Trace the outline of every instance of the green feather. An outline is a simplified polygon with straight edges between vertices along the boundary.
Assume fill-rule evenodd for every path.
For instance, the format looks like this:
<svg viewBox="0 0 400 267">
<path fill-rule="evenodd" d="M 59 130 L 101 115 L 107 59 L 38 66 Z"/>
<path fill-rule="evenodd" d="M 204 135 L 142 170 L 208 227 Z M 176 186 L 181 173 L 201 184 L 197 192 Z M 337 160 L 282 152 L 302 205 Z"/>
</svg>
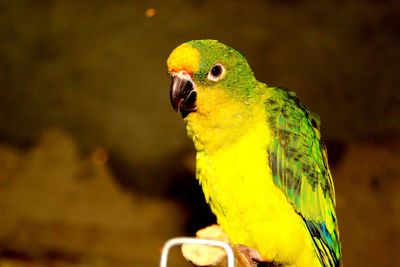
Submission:
<svg viewBox="0 0 400 267">
<path fill-rule="evenodd" d="M 334 209 L 335 203 L 335 198 L 333 184 L 327 161 L 325 145 L 320 141 L 319 126 L 319 119 L 300 104 L 294 93 L 282 88 L 267 88 L 271 95 L 264 104 L 268 114 L 268 122 L 274 138 L 269 148 L 269 163 L 272 170 L 274 182 L 285 194 L 287 198 L 293 205 L 296 211 L 302 218 L 311 235 L 320 260 L 323 266 L 341 266 L 341 256 L 336 214 Z"/>
<path fill-rule="evenodd" d="M 245 57 L 239 52 L 215 40 L 194 40 L 187 43 L 200 51 L 201 56 L 202 55 L 198 72 L 194 74 L 194 81 L 198 84 L 212 88 L 215 86 L 226 88 L 231 97 L 242 100 L 245 99 L 247 100 L 252 99 L 257 83 L 253 73 Z M 212 66 L 217 63 L 219 63 L 223 65 L 229 73 L 226 78 L 222 79 L 219 83 L 215 83 L 206 79 L 208 73 Z"/>
</svg>

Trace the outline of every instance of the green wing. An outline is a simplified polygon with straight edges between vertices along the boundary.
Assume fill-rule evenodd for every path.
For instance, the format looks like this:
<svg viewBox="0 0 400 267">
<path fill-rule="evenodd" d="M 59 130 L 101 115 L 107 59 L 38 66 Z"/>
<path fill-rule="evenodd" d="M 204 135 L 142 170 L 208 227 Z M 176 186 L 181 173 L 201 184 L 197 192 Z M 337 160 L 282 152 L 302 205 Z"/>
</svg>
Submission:
<svg viewBox="0 0 400 267">
<path fill-rule="evenodd" d="M 271 166 L 274 182 L 285 194 L 288 200 L 294 207 L 296 211 L 302 218 L 313 240 L 317 254 L 323 266 L 341 266 L 341 258 L 340 245 L 335 206 L 335 197 L 333 184 L 327 161 L 326 149 L 320 139 L 319 124 L 319 119 L 311 114 L 299 101 L 294 93 L 282 88 L 268 88 L 272 96 L 266 100 L 265 105 L 268 116 L 268 122 L 274 138 L 268 150 L 270 168 Z"/>
</svg>

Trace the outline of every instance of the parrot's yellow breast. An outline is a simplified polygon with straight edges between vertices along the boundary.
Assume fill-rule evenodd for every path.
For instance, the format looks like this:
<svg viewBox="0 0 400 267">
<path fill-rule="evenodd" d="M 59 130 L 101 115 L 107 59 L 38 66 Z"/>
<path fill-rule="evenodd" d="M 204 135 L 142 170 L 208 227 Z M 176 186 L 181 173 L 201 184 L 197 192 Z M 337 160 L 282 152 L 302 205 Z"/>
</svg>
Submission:
<svg viewBox="0 0 400 267">
<path fill-rule="evenodd" d="M 235 142 L 211 152 L 206 150 L 199 151 L 197 155 L 197 177 L 200 181 L 207 200 L 216 216 L 219 223 L 234 244 L 240 244 L 257 249 L 265 260 L 278 260 L 297 259 L 306 257 L 304 264 L 311 266 L 309 259 L 314 258 L 311 254 L 313 250 L 312 245 L 300 216 L 294 211 L 293 206 L 289 203 L 281 190 L 275 186 L 269 165 L 267 149 L 272 137 L 266 123 L 267 119 L 262 104 L 251 114 L 259 114 L 246 120 L 237 131 L 240 132 L 240 138 Z M 311 251 L 308 256 L 302 256 L 305 248 Z M 230 129 L 232 135 L 237 134 Z M 304 239 L 308 241 L 304 245 Z"/>
</svg>

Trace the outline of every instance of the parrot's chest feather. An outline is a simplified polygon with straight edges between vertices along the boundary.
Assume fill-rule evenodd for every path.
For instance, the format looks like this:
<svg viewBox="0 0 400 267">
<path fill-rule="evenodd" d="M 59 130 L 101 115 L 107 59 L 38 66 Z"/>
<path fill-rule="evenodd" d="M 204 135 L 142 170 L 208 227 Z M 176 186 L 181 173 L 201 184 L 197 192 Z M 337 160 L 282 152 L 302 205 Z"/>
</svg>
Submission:
<svg viewBox="0 0 400 267">
<path fill-rule="evenodd" d="M 276 187 L 273 181 L 268 161 L 267 147 L 270 141 L 270 135 L 265 123 L 258 123 L 242 136 L 239 141 L 219 151 L 209 154 L 204 151 L 197 153 L 197 177 L 201 182 L 207 201 L 216 215 L 219 223 L 234 243 L 239 243 L 253 247 L 257 247 L 258 240 L 255 236 L 261 237 L 272 233 L 268 233 L 277 228 L 274 224 L 287 217 L 295 216 L 293 209 L 280 189 Z"/>
<path fill-rule="evenodd" d="M 197 154 L 197 175 L 202 185 L 207 198 L 217 214 L 222 214 L 228 217 L 232 212 L 239 211 L 234 203 L 240 202 L 240 209 L 245 209 L 247 204 L 251 205 L 253 201 L 260 200 L 265 197 L 266 190 L 271 189 L 272 184 L 271 171 L 268 165 L 266 134 L 257 138 L 262 130 L 260 126 L 246 134 L 238 141 L 222 149 L 212 153 L 204 151 Z M 262 192 L 258 192 L 260 188 L 260 183 L 264 183 L 262 186 Z"/>
<path fill-rule="evenodd" d="M 306 232 L 300 217 L 294 210 L 284 194 L 274 183 L 269 165 L 267 149 L 272 137 L 266 124 L 261 122 L 253 125 L 237 142 L 221 150 L 210 153 L 203 151 L 197 153 L 197 177 L 200 181 L 207 201 L 220 224 L 233 243 L 245 245 L 257 249 L 265 259 L 275 259 L 281 257 L 291 257 L 295 255 L 279 255 L 281 251 L 293 253 L 287 248 L 287 244 L 291 244 L 293 236 L 304 236 Z"/>
</svg>

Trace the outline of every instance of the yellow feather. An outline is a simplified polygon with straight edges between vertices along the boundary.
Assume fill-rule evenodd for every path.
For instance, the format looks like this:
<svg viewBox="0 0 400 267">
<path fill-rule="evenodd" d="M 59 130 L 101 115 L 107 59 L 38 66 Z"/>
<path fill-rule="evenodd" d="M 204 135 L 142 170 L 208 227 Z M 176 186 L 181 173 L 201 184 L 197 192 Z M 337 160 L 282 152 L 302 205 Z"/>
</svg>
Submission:
<svg viewBox="0 0 400 267">
<path fill-rule="evenodd" d="M 196 90 L 197 92 L 196 106 L 197 108 L 196 112 L 189 114 L 187 118 L 186 117 L 188 134 L 193 137 L 197 151 L 200 151 L 204 149 L 204 145 L 207 145 L 207 150 L 221 149 L 227 144 L 233 143 L 240 137 L 241 133 L 240 127 L 243 120 L 243 111 L 246 110 L 244 106 L 245 104 L 238 101 L 234 101 L 231 96 L 226 93 L 226 90 L 219 88 L 215 88 L 211 89 L 206 87 L 198 86 Z M 201 133 L 201 135 L 197 137 L 196 133 Z M 232 130 L 235 134 L 231 134 Z"/>
<path fill-rule="evenodd" d="M 267 116 L 262 102 L 249 104 L 234 100 L 224 90 L 216 88 L 210 89 L 200 87 L 197 100 L 197 112 L 189 114 L 186 120 L 189 135 L 191 135 L 198 151 L 197 158 L 197 177 L 202 185 L 207 201 L 216 215 L 219 223 L 234 244 L 241 244 L 257 249 L 265 260 L 283 261 L 286 266 L 321 266 L 315 255 L 313 245 L 302 219 L 294 210 L 282 191 L 274 185 L 268 162 L 267 147 L 271 140 L 271 134 L 267 126 Z M 194 133 L 202 133 L 200 137 Z"/>
<path fill-rule="evenodd" d="M 176 71 L 185 70 L 191 74 L 197 71 L 199 67 L 200 57 L 199 51 L 188 44 L 184 43 L 173 50 L 168 59 L 167 63 L 169 74 Z"/>
</svg>

